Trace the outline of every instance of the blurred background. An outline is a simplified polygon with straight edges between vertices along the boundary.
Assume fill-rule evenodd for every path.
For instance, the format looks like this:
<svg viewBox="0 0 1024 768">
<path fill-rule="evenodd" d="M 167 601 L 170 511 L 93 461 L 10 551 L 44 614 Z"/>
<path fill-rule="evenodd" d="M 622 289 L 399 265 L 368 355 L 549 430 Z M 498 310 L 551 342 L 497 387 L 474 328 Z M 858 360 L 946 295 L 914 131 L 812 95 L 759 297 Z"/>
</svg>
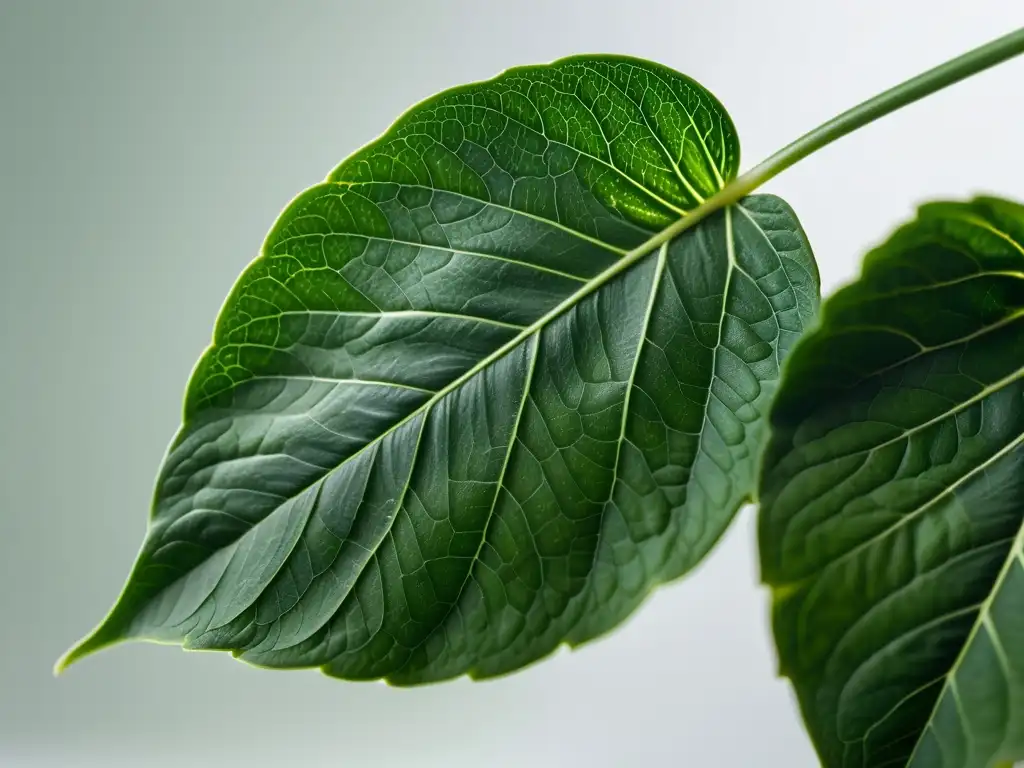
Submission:
<svg viewBox="0 0 1024 768">
<path fill-rule="evenodd" d="M 97 654 L 56 680 L 50 672 L 55 659 L 102 616 L 120 589 L 144 533 L 152 479 L 178 422 L 183 384 L 209 337 L 219 305 L 282 207 L 418 100 L 452 85 L 488 78 L 506 67 L 585 52 L 617 52 L 653 59 L 695 77 L 723 101 L 739 129 L 746 168 L 821 121 L 913 74 L 1024 24 L 1020 0 L 893 2 L 630 0 L 434 0 L 173 0 L 0 0 L 0 726 L 0 766 L 19 766 L 688 766 L 798 768 L 817 765 L 786 682 L 777 679 L 767 623 L 767 593 L 758 584 L 752 510 L 746 510 L 713 555 L 693 576 L 662 589 L 621 629 L 591 646 L 557 655 L 510 678 L 484 683 L 457 682 L 410 690 L 332 681 L 316 673 L 256 672 L 220 654 L 185 654 L 175 648 L 136 644 Z M 766 187 L 795 206 L 818 257 L 826 293 L 856 275 L 860 256 L 926 199 L 989 192 L 1024 200 L 1023 58 L 981 75 L 850 136 L 781 176 Z"/>
</svg>

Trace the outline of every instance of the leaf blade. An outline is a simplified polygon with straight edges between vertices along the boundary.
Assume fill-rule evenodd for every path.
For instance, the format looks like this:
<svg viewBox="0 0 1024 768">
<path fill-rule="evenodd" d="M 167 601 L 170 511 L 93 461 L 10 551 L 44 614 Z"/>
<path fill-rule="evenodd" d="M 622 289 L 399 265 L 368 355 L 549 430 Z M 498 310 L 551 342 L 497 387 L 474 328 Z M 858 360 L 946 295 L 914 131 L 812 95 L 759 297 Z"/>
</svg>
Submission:
<svg viewBox="0 0 1024 768">
<path fill-rule="evenodd" d="M 708 551 L 753 486 L 753 461 L 782 351 L 814 313 L 817 272 L 795 215 L 777 198 L 757 197 L 697 225 L 689 236 L 661 244 L 657 229 L 734 177 L 740 151 L 730 121 L 713 97 L 687 78 L 646 62 L 593 56 L 511 72 L 487 83 L 455 89 L 412 109 L 384 135 L 293 201 L 270 232 L 261 255 L 239 279 L 218 319 L 215 340 L 190 379 L 183 427 L 162 469 L 147 541 L 114 613 L 68 660 L 129 636 L 178 642 L 189 648 L 221 649 L 264 666 L 321 666 L 336 676 L 411 684 L 455 676 L 503 674 L 547 654 L 561 642 L 581 643 L 617 625 L 656 583 L 682 575 Z M 644 560 L 622 584 L 614 546 Z M 673 542 L 684 518 L 691 519 L 685 552 Z M 708 489 L 688 476 L 700 456 Z M 643 510 L 636 487 L 658 502 L 655 512 Z M 718 464 L 739 464 L 736 487 Z M 630 507 L 611 525 L 606 510 Z M 702 402 L 720 388 L 710 416 Z M 708 365 L 708 348 L 729 348 Z M 571 122 L 591 129 L 562 134 Z M 685 397 L 682 410 L 665 398 Z"/>
<path fill-rule="evenodd" d="M 1022 637 L 1012 613 L 1024 596 L 1007 585 L 1019 569 L 1022 511 L 1019 500 L 1024 422 L 1020 407 L 1024 366 L 1024 249 L 1024 208 L 1004 201 L 981 197 L 970 203 L 932 203 L 866 258 L 862 277 L 824 304 L 820 323 L 791 356 L 772 418 L 773 433 L 764 459 L 760 529 L 763 576 L 773 591 L 773 619 L 782 672 L 793 681 L 807 723 L 825 765 L 901 765 L 970 768 L 1024 755 L 1017 692 L 1024 686 L 1013 651 Z M 993 606 L 1003 606 L 997 627 Z"/>
</svg>

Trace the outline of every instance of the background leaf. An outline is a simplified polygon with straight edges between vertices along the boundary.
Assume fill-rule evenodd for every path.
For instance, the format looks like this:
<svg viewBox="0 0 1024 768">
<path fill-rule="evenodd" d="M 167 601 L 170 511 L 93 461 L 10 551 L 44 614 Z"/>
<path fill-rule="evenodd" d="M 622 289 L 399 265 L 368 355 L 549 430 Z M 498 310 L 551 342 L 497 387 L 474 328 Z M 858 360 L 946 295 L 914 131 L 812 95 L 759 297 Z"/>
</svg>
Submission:
<svg viewBox="0 0 1024 768">
<path fill-rule="evenodd" d="M 199 362 L 188 387 L 184 423 L 161 470 L 148 537 L 123 594 L 107 620 L 64 663 L 122 638 L 146 638 L 232 651 L 248 662 L 273 667 L 323 666 L 330 675 L 416 683 L 459 675 L 488 676 L 514 670 L 566 642 L 580 643 L 619 623 L 656 584 L 684 573 L 710 549 L 750 491 L 780 359 L 816 309 L 818 276 L 796 218 L 781 200 L 751 197 L 656 249 L 645 242 L 735 176 L 739 150 L 732 124 L 718 102 L 692 80 L 653 64 L 613 57 L 584 57 L 507 72 L 491 82 L 455 89 L 421 104 L 288 207 L 224 305 L 212 346 Z"/>
<path fill-rule="evenodd" d="M 972 203 L 932 203 L 866 259 L 862 277 L 824 304 L 820 326 L 793 351 L 772 415 L 773 434 L 765 458 L 761 488 L 760 540 L 764 579 L 773 587 L 775 635 L 783 673 L 791 678 L 825 766 L 979 768 L 1024 755 L 1024 574 L 1021 551 L 1024 491 L 1024 208 L 1001 200 L 980 198 Z"/>
</svg>

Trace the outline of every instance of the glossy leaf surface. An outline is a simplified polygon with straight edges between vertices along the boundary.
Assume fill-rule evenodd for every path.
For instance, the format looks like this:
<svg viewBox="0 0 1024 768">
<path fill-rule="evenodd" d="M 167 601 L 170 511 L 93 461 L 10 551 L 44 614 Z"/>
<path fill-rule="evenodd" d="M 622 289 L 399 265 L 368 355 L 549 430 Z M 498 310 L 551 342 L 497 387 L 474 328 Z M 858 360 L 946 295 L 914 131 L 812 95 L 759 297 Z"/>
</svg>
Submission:
<svg viewBox="0 0 1024 768">
<path fill-rule="evenodd" d="M 783 673 L 792 679 L 813 738 L 826 768 L 977 768 L 1024 757 L 1024 333 L 1024 208 L 1004 201 L 983 198 L 972 203 L 933 203 L 866 259 L 862 277 L 824 304 L 820 325 L 793 351 L 772 415 L 773 434 L 765 458 L 761 490 L 760 540 L 764 579 L 774 588 L 774 629 Z"/>
<path fill-rule="evenodd" d="M 817 303 L 817 272 L 797 221 L 786 205 L 771 196 L 750 197 L 657 249 L 646 242 L 735 176 L 739 150 L 733 126 L 717 101 L 692 80 L 653 64 L 613 57 L 585 57 L 506 72 L 494 80 L 446 92 L 416 107 L 287 208 L 226 302 L 211 346 L 189 382 L 184 423 L 160 473 L 149 533 L 124 593 L 103 625 L 69 659 L 129 637 L 231 651 L 251 663 L 274 667 L 322 666 L 332 676 L 410 684 L 466 674 L 482 677 L 514 670 L 565 643 L 580 643 L 618 624 L 656 584 L 677 577 L 702 559 L 749 494 L 781 358 L 812 316 Z"/>
</svg>

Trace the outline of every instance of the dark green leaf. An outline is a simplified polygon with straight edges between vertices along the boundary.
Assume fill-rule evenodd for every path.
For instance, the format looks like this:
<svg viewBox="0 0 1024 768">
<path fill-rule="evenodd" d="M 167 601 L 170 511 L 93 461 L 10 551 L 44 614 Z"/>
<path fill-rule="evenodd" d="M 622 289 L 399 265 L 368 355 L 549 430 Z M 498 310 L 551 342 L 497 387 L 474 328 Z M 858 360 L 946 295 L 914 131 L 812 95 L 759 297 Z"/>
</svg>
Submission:
<svg viewBox="0 0 1024 768">
<path fill-rule="evenodd" d="M 867 258 L 861 278 L 824 304 L 820 325 L 793 351 L 772 415 L 772 437 L 766 451 L 761 486 L 760 539 L 763 575 L 774 591 L 774 629 L 783 673 L 792 679 L 807 723 L 826 768 L 986 768 L 994 761 L 1024 758 L 1024 346 L 1024 208 L 1004 201 L 980 198 L 972 203 L 933 203 Z"/>
<path fill-rule="evenodd" d="M 548 653 L 563 642 L 580 643 L 618 624 L 656 584 L 682 575 L 706 554 L 750 492 L 780 360 L 816 309 L 818 284 L 813 260 L 793 213 L 775 197 L 751 197 L 663 245 L 655 236 L 735 176 L 740 149 L 731 123 L 719 103 L 696 83 L 663 67 L 617 57 L 587 57 L 510 71 L 489 82 L 448 91 L 412 109 L 387 132 L 289 205 L 229 297 L 187 391 L 185 421 L 160 474 L 148 536 L 120 601 L 97 631 L 69 654 L 68 661 L 127 637 L 179 642 L 187 647 L 230 650 L 248 662 L 273 667 L 321 666 L 333 676 L 408 684 L 467 674 L 479 677 L 508 672 Z"/>
</svg>

